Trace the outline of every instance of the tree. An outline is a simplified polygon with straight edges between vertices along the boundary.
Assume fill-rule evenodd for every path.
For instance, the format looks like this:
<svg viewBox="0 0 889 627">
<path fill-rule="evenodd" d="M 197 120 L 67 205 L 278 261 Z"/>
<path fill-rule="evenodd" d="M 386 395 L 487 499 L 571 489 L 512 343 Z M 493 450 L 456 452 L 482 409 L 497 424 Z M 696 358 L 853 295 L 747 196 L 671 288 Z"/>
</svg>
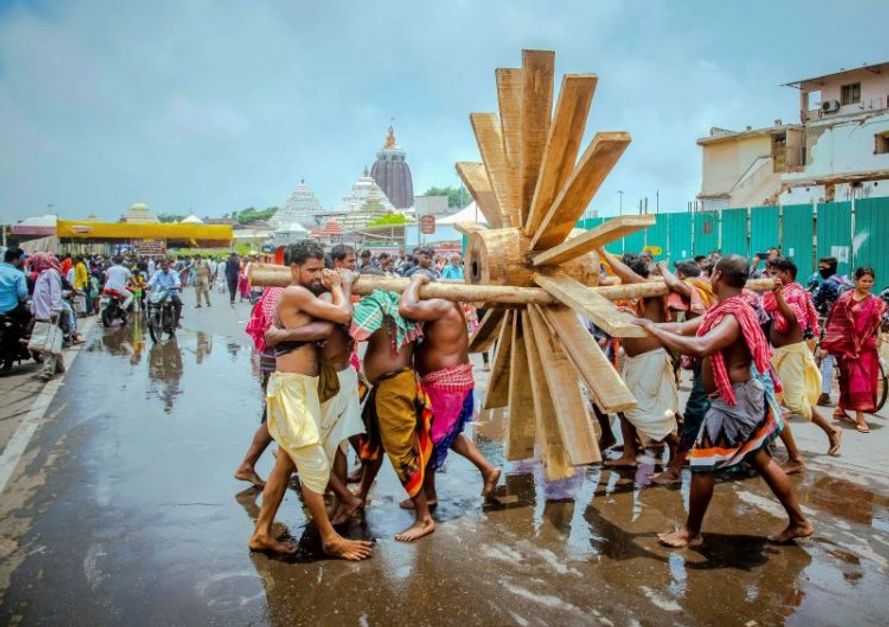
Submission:
<svg viewBox="0 0 889 627">
<path fill-rule="evenodd" d="M 259 221 L 267 221 L 278 211 L 278 207 L 269 207 L 263 210 L 258 210 L 253 207 L 249 207 L 241 211 L 231 213 L 231 218 L 236 220 L 240 224 L 244 225 Z"/>
<path fill-rule="evenodd" d="M 162 223 L 170 223 L 179 222 L 188 216 L 177 214 L 158 214 L 157 216 L 158 220 Z"/>
<path fill-rule="evenodd" d="M 382 226 L 405 225 L 409 220 L 402 214 L 396 213 L 381 216 L 369 222 L 368 227 Z"/>
<path fill-rule="evenodd" d="M 470 194 L 462 187 L 432 187 L 427 190 L 424 195 L 429 196 L 448 196 L 448 206 L 451 208 L 464 208 L 471 200 Z"/>
</svg>

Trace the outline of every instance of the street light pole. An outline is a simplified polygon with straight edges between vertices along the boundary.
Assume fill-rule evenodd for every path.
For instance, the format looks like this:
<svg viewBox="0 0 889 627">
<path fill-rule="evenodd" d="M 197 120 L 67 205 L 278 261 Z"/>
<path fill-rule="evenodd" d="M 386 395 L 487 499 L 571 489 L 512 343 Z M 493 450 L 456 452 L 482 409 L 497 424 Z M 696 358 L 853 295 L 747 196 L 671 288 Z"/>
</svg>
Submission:
<svg viewBox="0 0 889 627">
<path fill-rule="evenodd" d="M 622 199 L 625 191 L 619 190 L 617 192 L 619 195 L 619 215 L 623 216 L 622 215 Z"/>
</svg>

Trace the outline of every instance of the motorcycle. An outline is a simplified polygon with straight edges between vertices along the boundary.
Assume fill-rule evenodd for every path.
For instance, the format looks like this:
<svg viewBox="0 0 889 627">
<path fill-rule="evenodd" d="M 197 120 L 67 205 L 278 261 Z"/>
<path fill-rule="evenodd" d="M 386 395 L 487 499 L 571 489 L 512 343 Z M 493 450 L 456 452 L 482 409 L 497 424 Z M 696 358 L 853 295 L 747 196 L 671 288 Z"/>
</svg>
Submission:
<svg viewBox="0 0 889 627">
<path fill-rule="evenodd" d="M 115 292 L 104 290 L 100 300 L 101 321 L 104 327 L 108 328 L 112 326 L 115 320 L 120 320 L 122 325 L 126 325 L 128 320 L 128 313 L 123 306 L 123 299 Z"/>
<path fill-rule="evenodd" d="M 5 375 L 9 373 L 16 362 L 20 362 L 33 358 L 39 363 L 43 360 L 41 356 L 28 350 L 27 345 L 33 325 L 33 318 L 26 323 L 12 317 L 0 314 L 0 373 Z"/>
<path fill-rule="evenodd" d="M 150 337 L 155 343 L 161 340 L 163 334 L 167 332 L 169 339 L 174 337 L 177 323 L 176 316 L 171 297 L 171 291 L 161 288 L 156 288 L 148 292 L 146 319 Z"/>
</svg>

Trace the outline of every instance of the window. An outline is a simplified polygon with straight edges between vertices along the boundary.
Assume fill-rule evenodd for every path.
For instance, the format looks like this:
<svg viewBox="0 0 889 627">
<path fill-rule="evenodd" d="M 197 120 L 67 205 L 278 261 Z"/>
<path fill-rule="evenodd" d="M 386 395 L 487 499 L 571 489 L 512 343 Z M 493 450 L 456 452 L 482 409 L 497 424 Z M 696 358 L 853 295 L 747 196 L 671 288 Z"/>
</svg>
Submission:
<svg viewBox="0 0 889 627">
<path fill-rule="evenodd" d="M 875 135 L 875 147 L 874 154 L 885 154 L 889 153 L 889 131 Z"/>
<path fill-rule="evenodd" d="M 853 83 L 855 84 L 843 85 L 841 88 L 841 104 L 844 105 L 855 104 L 859 103 L 861 99 L 860 88 L 860 83 Z"/>
</svg>

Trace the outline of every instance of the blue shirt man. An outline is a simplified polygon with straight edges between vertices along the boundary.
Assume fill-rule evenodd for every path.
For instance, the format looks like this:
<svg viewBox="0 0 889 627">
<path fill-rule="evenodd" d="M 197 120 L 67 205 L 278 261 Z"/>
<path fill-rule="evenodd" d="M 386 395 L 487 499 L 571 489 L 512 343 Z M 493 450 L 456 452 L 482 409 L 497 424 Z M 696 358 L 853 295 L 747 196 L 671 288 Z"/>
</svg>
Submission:
<svg viewBox="0 0 889 627">
<path fill-rule="evenodd" d="M 4 255 L 4 261 L 0 266 L 0 314 L 6 314 L 18 308 L 27 300 L 28 294 L 25 275 L 19 268 L 23 251 L 17 248 L 8 248 Z"/>
</svg>

